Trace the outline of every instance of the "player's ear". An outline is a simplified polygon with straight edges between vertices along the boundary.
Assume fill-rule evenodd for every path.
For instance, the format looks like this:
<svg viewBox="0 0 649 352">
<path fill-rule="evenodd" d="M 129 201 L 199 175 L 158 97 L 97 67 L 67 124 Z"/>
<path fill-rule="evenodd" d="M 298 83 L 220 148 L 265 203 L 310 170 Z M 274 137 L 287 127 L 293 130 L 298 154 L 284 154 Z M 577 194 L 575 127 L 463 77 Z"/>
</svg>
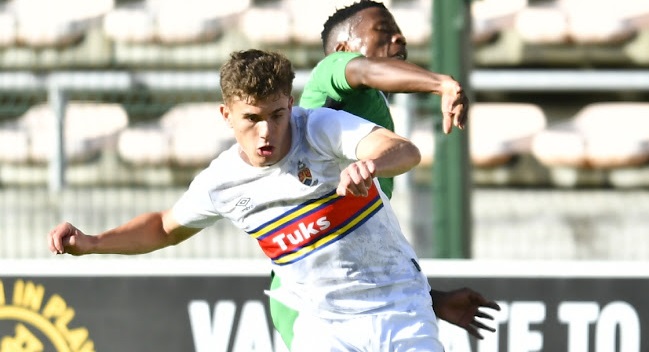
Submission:
<svg viewBox="0 0 649 352">
<path fill-rule="evenodd" d="M 339 42 L 335 45 L 334 50 L 336 52 L 351 52 L 349 44 L 347 41 L 342 41 L 340 42 Z"/>
<path fill-rule="evenodd" d="M 228 107 L 224 104 L 220 104 L 219 109 L 220 112 L 222 117 L 231 129 L 232 128 L 232 124 L 230 120 L 230 112 Z"/>
</svg>

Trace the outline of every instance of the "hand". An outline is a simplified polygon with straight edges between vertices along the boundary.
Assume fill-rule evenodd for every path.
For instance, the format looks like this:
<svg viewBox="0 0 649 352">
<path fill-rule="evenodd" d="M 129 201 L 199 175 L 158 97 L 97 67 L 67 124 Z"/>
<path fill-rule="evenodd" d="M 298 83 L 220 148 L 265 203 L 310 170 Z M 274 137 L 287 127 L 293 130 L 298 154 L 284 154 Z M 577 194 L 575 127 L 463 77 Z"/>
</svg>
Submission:
<svg viewBox="0 0 649 352">
<path fill-rule="evenodd" d="M 460 129 L 464 129 L 467 118 L 469 101 L 460 84 L 451 78 L 442 82 L 441 106 L 443 121 L 443 130 L 445 134 L 451 133 L 452 125 Z"/>
<path fill-rule="evenodd" d="M 64 222 L 55 227 L 48 235 L 48 242 L 49 248 L 52 253 L 59 254 L 67 253 L 73 255 L 79 255 L 84 254 L 83 247 L 89 243 L 91 237 L 85 234 L 70 223 Z"/>
<path fill-rule="evenodd" d="M 351 164 L 344 169 L 341 173 L 340 181 L 337 190 L 338 195 L 343 196 L 350 194 L 354 196 L 367 196 L 368 192 L 372 185 L 375 171 L 375 166 L 372 161 L 366 160 L 368 161 L 358 161 Z"/>
<path fill-rule="evenodd" d="M 473 336 L 479 339 L 483 339 L 483 337 L 478 329 L 483 329 L 495 333 L 496 329 L 488 326 L 475 319 L 482 318 L 493 320 L 492 316 L 478 309 L 482 307 L 490 308 L 499 311 L 500 307 L 496 302 L 487 300 L 480 294 L 468 288 L 462 288 L 456 290 L 445 292 L 431 290 L 431 295 L 433 299 L 433 309 L 438 317 L 450 323 L 458 326 L 464 329 Z"/>
</svg>

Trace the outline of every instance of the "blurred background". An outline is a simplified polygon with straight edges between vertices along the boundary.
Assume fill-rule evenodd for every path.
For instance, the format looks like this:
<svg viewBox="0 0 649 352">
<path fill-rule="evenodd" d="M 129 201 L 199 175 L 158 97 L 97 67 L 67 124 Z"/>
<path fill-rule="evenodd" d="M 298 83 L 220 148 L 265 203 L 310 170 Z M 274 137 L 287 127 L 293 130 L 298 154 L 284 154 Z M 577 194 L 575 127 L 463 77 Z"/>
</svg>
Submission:
<svg viewBox="0 0 649 352">
<path fill-rule="evenodd" d="M 464 62 L 462 80 L 472 99 L 468 130 L 447 136 L 439 134 L 438 105 L 432 97 L 418 94 L 390 96 L 398 132 L 411 138 L 421 149 L 425 159 L 416 170 L 398 178 L 393 202 L 406 234 L 424 258 L 649 260 L 649 19 L 649 2 L 641 0 L 595 1 L 577 0 L 477 0 L 466 3 Z M 323 22 L 336 9 L 354 1 L 254 0 L 141 0 L 12 0 L 0 2 L 0 258 L 50 258 L 44 235 L 60 221 L 69 221 L 90 234 L 113 227 L 142 212 L 169 208 L 195 174 L 233 142 L 230 130 L 220 123 L 218 69 L 231 51 L 253 47 L 281 51 L 292 60 L 297 71 L 294 94 L 298 99 L 309 70 L 323 57 L 320 36 Z M 433 69 L 442 48 L 433 41 L 445 35 L 443 27 L 435 27 L 432 0 L 384 0 L 407 38 L 411 62 Z M 262 258 L 256 242 L 223 221 L 175 248 L 169 248 L 140 258 Z M 466 210 L 463 233 L 446 232 L 434 217 L 446 206 L 434 196 L 452 186 L 439 179 L 439 154 L 446 138 L 460 138 L 467 152 L 450 161 L 461 164 L 449 177 L 468 179 L 461 186 L 468 196 L 458 208 Z M 439 250 L 448 242 L 459 242 L 460 250 Z"/>
</svg>

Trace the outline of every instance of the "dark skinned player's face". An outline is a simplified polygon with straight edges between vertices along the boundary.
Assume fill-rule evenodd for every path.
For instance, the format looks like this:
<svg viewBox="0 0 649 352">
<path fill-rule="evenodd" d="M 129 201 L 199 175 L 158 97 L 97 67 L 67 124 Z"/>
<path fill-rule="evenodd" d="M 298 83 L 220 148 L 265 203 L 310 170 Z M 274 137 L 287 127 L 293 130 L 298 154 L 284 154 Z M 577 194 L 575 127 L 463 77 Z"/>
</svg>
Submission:
<svg viewBox="0 0 649 352">
<path fill-rule="evenodd" d="M 359 11 L 354 18 L 350 33 L 350 39 L 348 43 L 350 51 L 359 52 L 367 57 L 392 57 L 404 60 L 407 58 L 406 40 L 391 14 L 388 10 L 380 8 L 373 7 Z"/>
</svg>

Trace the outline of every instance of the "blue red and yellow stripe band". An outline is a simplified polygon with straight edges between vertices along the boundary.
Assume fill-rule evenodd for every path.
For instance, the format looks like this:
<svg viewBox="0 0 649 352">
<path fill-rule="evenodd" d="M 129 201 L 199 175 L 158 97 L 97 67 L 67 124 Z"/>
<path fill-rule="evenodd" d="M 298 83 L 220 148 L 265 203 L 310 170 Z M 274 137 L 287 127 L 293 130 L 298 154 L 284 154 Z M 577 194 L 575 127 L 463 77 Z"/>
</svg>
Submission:
<svg viewBox="0 0 649 352">
<path fill-rule="evenodd" d="M 274 263 L 282 265 L 295 262 L 326 246 L 339 240 L 351 232 L 370 218 L 384 206 L 376 186 L 372 184 L 367 197 L 339 196 L 334 191 L 318 199 L 306 202 L 288 211 L 248 233 L 258 240 L 260 246 L 264 252 Z"/>
</svg>

